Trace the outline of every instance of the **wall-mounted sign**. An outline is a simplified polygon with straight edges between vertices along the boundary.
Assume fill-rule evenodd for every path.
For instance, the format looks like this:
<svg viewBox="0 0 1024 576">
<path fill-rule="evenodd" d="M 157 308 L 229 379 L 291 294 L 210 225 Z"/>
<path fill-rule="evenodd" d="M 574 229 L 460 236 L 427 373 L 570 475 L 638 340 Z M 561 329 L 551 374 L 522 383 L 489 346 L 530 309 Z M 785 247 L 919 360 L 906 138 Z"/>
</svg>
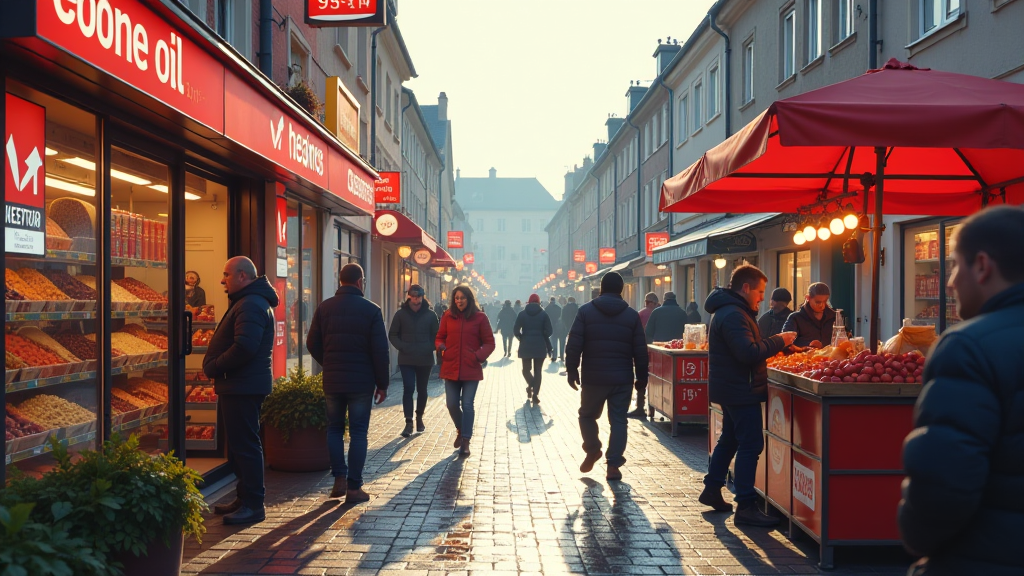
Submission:
<svg viewBox="0 0 1024 576">
<path fill-rule="evenodd" d="M 600 248 L 599 253 L 599 262 L 602 264 L 614 264 L 616 260 L 616 248 Z"/>
<path fill-rule="evenodd" d="M 276 273 L 279 278 L 284 278 L 288 275 L 287 256 L 287 200 L 282 196 L 276 197 L 276 218 L 277 244 Z"/>
<path fill-rule="evenodd" d="M 447 231 L 447 249 L 464 249 L 464 231 Z"/>
<path fill-rule="evenodd" d="M 316 27 L 338 27 L 373 26 L 380 27 L 386 25 L 386 8 L 387 0 L 304 0 L 305 8 L 305 24 Z"/>
<path fill-rule="evenodd" d="M 374 190 L 375 204 L 396 204 L 401 203 L 401 172 L 379 172 L 380 177 L 375 183 Z"/>
<path fill-rule="evenodd" d="M 664 245 L 669 242 L 670 237 L 668 232 L 653 232 L 645 234 L 646 242 L 646 255 L 649 257 L 653 256 L 654 249 Z"/>
<path fill-rule="evenodd" d="M 431 261 L 432 257 L 432 253 L 425 248 L 421 248 L 414 253 L 413 258 L 416 263 L 420 265 L 426 265 Z"/>
<path fill-rule="evenodd" d="M 360 105 L 353 95 L 348 91 L 339 77 L 333 76 L 326 79 L 325 125 L 341 142 L 356 153 L 360 154 L 359 124 Z"/>
<path fill-rule="evenodd" d="M 571 280 L 576 280 L 577 276 L 577 272 L 574 270 L 569 270 L 567 274 L 568 279 Z"/>
<path fill-rule="evenodd" d="M 395 234 L 398 228 L 398 220 L 393 214 L 381 214 L 376 219 L 375 225 L 378 235 L 386 237 Z"/>
<path fill-rule="evenodd" d="M 597 272 L 598 268 L 598 264 L 595 262 L 585 262 L 585 270 L 587 274 L 592 274 Z"/>
<path fill-rule="evenodd" d="M 372 215 L 374 210 L 374 182 L 369 175 L 363 168 L 358 166 L 342 152 L 332 147 L 329 151 L 329 191 L 356 207 L 361 209 L 368 215 Z"/>
<path fill-rule="evenodd" d="M 45 254 L 45 214 L 44 210 L 45 186 L 44 162 L 45 148 L 45 108 L 5 92 L 4 178 L 5 182 L 5 252 L 41 255 Z"/>
<path fill-rule="evenodd" d="M 574 250 L 573 255 L 573 262 L 581 263 L 586 261 L 586 250 Z"/>
<path fill-rule="evenodd" d="M 463 263 L 469 265 L 474 264 L 475 260 L 474 253 L 472 252 L 467 252 L 463 254 Z"/>
</svg>

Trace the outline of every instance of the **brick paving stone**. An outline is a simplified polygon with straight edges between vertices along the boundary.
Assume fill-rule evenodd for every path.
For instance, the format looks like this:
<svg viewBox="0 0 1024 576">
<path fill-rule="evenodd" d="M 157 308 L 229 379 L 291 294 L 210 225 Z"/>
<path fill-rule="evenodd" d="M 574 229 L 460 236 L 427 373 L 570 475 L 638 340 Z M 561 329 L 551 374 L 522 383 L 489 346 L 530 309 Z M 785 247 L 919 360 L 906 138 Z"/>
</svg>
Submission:
<svg viewBox="0 0 1024 576">
<path fill-rule="evenodd" d="M 540 407 L 526 402 L 519 361 L 503 359 L 489 363 L 477 397 L 471 456 L 461 460 L 452 446 L 455 430 L 447 415 L 441 381 L 430 381 L 425 432 L 406 439 L 398 436 L 405 423 L 401 405 L 401 381 L 393 380 L 388 400 L 373 410 L 364 486 L 372 501 L 355 506 L 327 498 L 333 482 L 328 472 L 292 474 L 267 470 L 267 521 L 251 526 L 223 526 L 220 517 L 206 516 L 208 531 L 201 545 L 187 542 L 183 575 L 275 573 L 359 576 L 373 574 L 396 576 L 479 576 L 582 574 L 734 575 L 747 574 L 819 574 L 817 545 L 804 535 L 792 541 L 781 531 L 734 526 L 730 514 L 715 514 L 696 502 L 707 461 L 705 427 L 685 426 L 672 438 L 667 423 L 631 420 L 622 482 L 605 481 L 602 461 L 588 475 L 578 472 L 582 454 L 577 418 L 579 394 L 567 386 L 556 365 L 545 365 Z M 910 559 L 890 549 L 867 549 L 837 556 L 835 574 L 904 575 Z M 607 439 L 607 420 L 601 420 L 602 438 Z"/>
</svg>

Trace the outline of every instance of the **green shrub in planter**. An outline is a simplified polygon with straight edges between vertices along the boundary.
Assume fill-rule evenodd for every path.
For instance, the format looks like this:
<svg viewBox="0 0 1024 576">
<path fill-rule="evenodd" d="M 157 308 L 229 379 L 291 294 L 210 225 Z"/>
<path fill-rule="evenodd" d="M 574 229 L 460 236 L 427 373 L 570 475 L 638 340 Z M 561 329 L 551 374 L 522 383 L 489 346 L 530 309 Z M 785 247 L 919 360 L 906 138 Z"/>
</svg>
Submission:
<svg viewBox="0 0 1024 576">
<path fill-rule="evenodd" d="M 38 480 L 16 472 L 4 490 L 0 492 L 0 504 L 12 509 L 18 504 L 35 503 L 29 519 L 86 542 L 106 560 L 118 552 L 128 552 L 138 556 L 145 554 L 149 544 L 159 540 L 167 544 L 180 533 L 200 541 L 205 531 L 202 514 L 207 507 L 197 485 L 202 476 L 169 453 L 153 456 L 138 450 L 138 438 L 134 435 L 126 441 L 116 434 L 98 450 L 82 450 L 73 460 L 66 447 L 51 439 L 51 446 L 58 466 Z"/>
<path fill-rule="evenodd" d="M 21 503 L 9 508 L 0 506 L 0 576 L 104 576 L 115 573 L 115 569 L 107 565 L 102 555 L 98 555 L 84 539 L 71 537 L 62 530 L 29 519 L 34 503 Z"/>
<path fill-rule="evenodd" d="M 325 430 L 327 426 L 326 401 L 322 383 L 322 374 L 312 375 L 299 366 L 290 371 L 286 377 L 279 378 L 275 383 L 272 391 L 263 402 L 261 419 L 263 423 L 278 429 L 287 443 L 291 431 L 308 427 Z"/>
</svg>

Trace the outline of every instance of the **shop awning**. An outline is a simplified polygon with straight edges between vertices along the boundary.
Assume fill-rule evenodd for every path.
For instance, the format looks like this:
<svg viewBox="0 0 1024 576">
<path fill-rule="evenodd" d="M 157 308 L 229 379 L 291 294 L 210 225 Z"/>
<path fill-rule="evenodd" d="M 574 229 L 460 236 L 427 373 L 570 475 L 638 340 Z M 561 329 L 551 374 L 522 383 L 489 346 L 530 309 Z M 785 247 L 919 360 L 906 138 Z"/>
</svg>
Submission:
<svg viewBox="0 0 1024 576">
<path fill-rule="evenodd" d="M 622 275 L 631 275 L 631 272 L 634 267 L 641 265 L 646 261 L 646 255 L 640 257 L 625 261 L 617 264 L 608 269 L 608 272 L 616 272 Z"/>
<path fill-rule="evenodd" d="M 740 234 L 750 228 L 776 217 L 778 213 L 756 213 L 754 214 L 728 215 L 709 225 L 689 233 L 654 250 L 653 255 L 653 264 L 662 264 L 704 256 L 708 254 L 723 254 L 742 253 L 756 251 L 756 238 L 749 234 Z"/>
<path fill-rule="evenodd" d="M 456 267 L 456 262 L 452 256 L 444 249 L 438 246 L 435 252 L 434 257 L 431 261 L 430 266 L 433 267 L 439 267 L 452 268 Z"/>
<path fill-rule="evenodd" d="M 435 240 L 407 216 L 400 212 L 392 210 L 378 210 L 374 216 L 373 238 L 382 242 L 400 245 L 408 245 L 412 248 L 423 247 L 427 249 L 436 256 L 439 248 Z M 452 258 L 445 253 L 447 257 Z"/>
<path fill-rule="evenodd" d="M 606 273 L 610 271 L 612 267 L 605 267 L 607 268 L 600 269 L 596 272 L 592 274 L 583 277 L 578 280 L 581 282 L 588 282 L 598 280 Z"/>
</svg>

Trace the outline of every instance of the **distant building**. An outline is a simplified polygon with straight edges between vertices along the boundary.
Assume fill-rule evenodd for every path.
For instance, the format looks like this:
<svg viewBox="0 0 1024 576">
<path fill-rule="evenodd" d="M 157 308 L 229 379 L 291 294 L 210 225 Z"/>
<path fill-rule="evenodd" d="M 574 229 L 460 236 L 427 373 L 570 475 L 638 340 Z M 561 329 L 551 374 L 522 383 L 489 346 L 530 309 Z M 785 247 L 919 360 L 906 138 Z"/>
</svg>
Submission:
<svg viewBox="0 0 1024 576">
<path fill-rule="evenodd" d="M 498 178 L 495 169 L 491 167 L 488 178 L 461 178 L 457 171 L 455 184 L 457 201 L 473 231 L 471 248 L 467 247 L 466 252 L 473 251 L 475 259 L 472 269 L 485 276 L 492 288 L 487 298 L 494 299 L 495 290 L 499 299 L 526 300 L 535 284 L 548 274 L 548 236 L 545 228 L 560 205 L 536 178 Z"/>
</svg>

